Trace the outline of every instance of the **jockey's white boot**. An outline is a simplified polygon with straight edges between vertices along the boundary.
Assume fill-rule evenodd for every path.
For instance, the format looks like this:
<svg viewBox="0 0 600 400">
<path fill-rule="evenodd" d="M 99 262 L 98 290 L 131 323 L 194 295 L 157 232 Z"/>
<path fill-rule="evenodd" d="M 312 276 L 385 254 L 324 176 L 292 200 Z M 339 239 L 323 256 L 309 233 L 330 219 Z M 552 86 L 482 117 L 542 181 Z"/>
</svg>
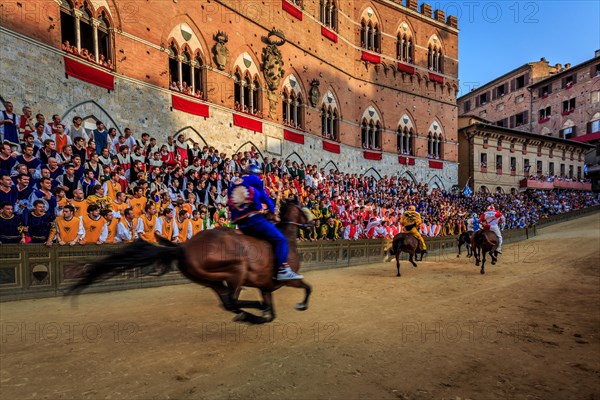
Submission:
<svg viewBox="0 0 600 400">
<path fill-rule="evenodd" d="M 303 275 L 300 275 L 291 270 L 290 266 L 284 265 L 279 267 L 277 275 L 277 280 L 283 281 L 284 280 L 299 280 L 303 279 Z"/>
</svg>

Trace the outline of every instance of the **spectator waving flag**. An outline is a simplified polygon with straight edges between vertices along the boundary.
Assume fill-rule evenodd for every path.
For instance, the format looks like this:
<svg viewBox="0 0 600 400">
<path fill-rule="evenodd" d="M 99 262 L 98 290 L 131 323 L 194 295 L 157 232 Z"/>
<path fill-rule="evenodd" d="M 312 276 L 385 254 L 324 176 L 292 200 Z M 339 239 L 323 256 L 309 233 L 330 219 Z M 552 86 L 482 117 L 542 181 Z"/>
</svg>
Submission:
<svg viewBox="0 0 600 400">
<path fill-rule="evenodd" d="M 469 184 L 471 178 L 469 178 L 467 182 L 464 191 L 463 189 L 463 194 L 468 197 L 469 196 L 473 193 L 472 189 L 470 189 Z"/>
<path fill-rule="evenodd" d="M 467 185 L 464 190 L 463 193 L 466 196 L 470 196 L 473 192 L 471 188 Z"/>
</svg>

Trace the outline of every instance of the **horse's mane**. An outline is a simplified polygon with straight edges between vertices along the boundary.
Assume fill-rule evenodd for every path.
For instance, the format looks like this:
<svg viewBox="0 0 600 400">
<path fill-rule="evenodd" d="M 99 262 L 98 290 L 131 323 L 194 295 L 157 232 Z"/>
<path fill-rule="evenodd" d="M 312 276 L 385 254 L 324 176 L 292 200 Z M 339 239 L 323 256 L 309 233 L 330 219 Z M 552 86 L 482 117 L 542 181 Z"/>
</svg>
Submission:
<svg viewBox="0 0 600 400">
<path fill-rule="evenodd" d="M 304 205 L 296 199 L 292 199 L 294 200 L 282 200 L 279 205 L 279 216 L 281 220 L 277 227 L 281 227 L 283 222 L 288 222 L 289 220 L 290 219 L 285 217 L 290 207 L 299 207 L 303 212 Z"/>
<path fill-rule="evenodd" d="M 279 211 L 279 215 L 282 220 L 283 221 L 286 214 L 290 206 L 298 206 L 302 207 L 302 204 L 295 200 L 283 200 L 280 202 Z"/>
</svg>

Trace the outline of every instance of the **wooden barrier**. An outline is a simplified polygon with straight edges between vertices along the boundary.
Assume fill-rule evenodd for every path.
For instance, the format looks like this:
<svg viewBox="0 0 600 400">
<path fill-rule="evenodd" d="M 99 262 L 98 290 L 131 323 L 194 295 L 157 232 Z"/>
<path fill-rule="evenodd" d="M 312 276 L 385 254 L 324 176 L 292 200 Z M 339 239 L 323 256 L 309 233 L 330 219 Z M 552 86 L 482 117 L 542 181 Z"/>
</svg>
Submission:
<svg viewBox="0 0 600 400">
<path fill-rule="evenodd" d="M 123 246 L 117 245 L 53 246 L 49 248 L 42 245 L 30 244 L 26 245 L 0 245 L 0 302 L 45 297 L 60 296 L 77 275 L 85 261 L 103 256 Z M 346 267 L 363 264 L 381 263 L 387 259 L 391 240 L 332 241 L 298 242 L 298 249 L 303 271 Z M 189 283 L 176 269 L 162 276 L 153 276 L 154 267 L 135 269 L 89 288 L 86 292 L 98 292 Z M 537 229 L 583 216 L 600 210 L 600 206 L 589 208 L 547 218 L 530 228 L 513 230 L 503 232 L 504 243 L 512 243 L 525 240 L 536 235 Z M 427 257 L 430 261 L 443 261 L 446 257 L 455 258 L 457 253 L 457 236 L 426 238 L 429 250 Z"/>
</svg>

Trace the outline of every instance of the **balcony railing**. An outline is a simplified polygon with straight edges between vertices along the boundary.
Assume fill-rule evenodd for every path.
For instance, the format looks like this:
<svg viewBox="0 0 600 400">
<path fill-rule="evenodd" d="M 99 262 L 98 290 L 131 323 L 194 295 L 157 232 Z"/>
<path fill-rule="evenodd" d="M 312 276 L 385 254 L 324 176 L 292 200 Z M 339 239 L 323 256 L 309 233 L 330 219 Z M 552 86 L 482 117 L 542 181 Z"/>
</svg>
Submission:
<svg viewBox="0 0 600 400">
<path fill-rule="evenodd" d="M 520 187 L 523 188 L 531 189 L 546 190 L 551 190 L 555 187 L 554 186 L 552 182 L 541 181 L 526 179 L 524 179 L 520 181 Z"/>
<path fill-rule="evenodd" d="M 557 180 L 553 182 L 555 188 L 565 189 L 580 190 L 587 191 L 591 191 L 592 186 L 591 183 L 572 182 L 566 181 L 561 181 Z"/>
<path fill-rule="evenodd" d="M 547 190 L 558 189 L 565 189 L 587 191 L 591 191 L 592 187 L 591 183 L 586 183 L 565 181 L 561 181 L 557 180 L 553 182 L 542 181 L 526 179 L 520 181 L 520 188 L 535 189 Z"/>
</svg>

